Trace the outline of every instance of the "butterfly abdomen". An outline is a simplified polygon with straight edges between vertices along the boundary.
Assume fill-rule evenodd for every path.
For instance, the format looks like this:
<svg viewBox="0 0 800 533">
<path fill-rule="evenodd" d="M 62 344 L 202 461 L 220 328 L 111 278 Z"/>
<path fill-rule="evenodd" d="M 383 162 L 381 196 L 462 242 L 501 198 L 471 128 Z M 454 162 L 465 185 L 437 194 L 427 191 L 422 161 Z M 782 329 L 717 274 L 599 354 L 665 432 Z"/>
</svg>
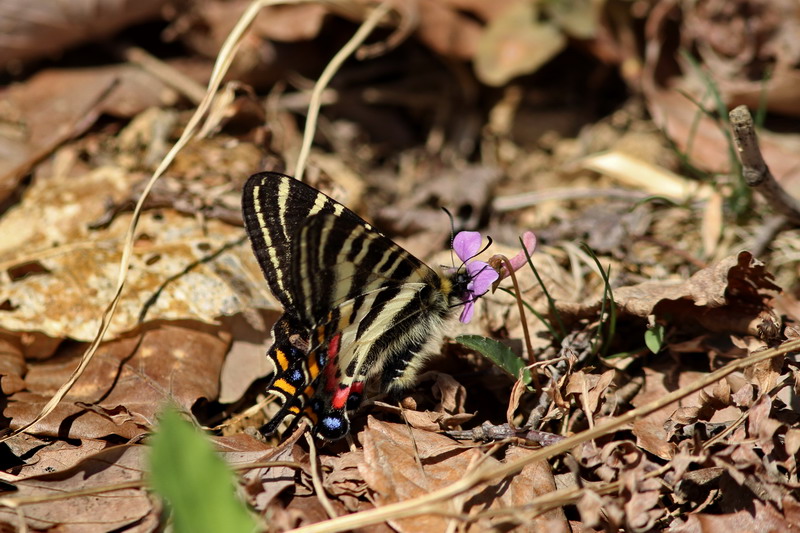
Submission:
<svg viewBox="0 0 800 533">
<path fill-rule="evenodd" d="M 449 278 L 431 270 L 422 289 L 415 300 L 408 303 L 405 312 L 401 314 L 412 318 L 396 323 L 385 340 L 381 339 L 377 344 L 382 345 L 385 363 L 374 371 L 380 376 L 381 388 L 396 396 L 414 385 L 419 372 L 429 358 L 439 353 L 448 324 L 454 320 L 460 300 L 453 292 L 453 285 Z"/>
</svg>

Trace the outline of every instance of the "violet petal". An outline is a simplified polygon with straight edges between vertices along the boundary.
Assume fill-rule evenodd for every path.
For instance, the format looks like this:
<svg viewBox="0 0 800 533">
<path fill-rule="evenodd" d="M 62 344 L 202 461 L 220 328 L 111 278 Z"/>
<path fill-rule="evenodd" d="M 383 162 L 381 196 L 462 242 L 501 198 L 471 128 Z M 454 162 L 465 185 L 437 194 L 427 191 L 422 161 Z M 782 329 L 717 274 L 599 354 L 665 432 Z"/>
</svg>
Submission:
<svg viewBox="0 0 800 533">
<path fill-rule="evenodd" d="M 469 231 L 462 231 L 457 234 L 453 240 L 453 248 L 457 255 L 462 261 L 466 261 L 477 253 L 480 248 L 482 238 L 479 232 Z"/>
<path fill-rule="evenodd" d="M 493 283 L 499 278 L 499 274 L 487 263 L 482 261 L 473 261 L 466 266 L 467 272 L 470 278 L 470 282 L 468 286 L 468 290 L 473 293 L 473 297 L 477 297 L 487 292 Z"/>
<path fill-rule="evenodd" d="M 471 300 L 465 303 L 459 319 L 461 323 L 469 323 L 473 315 L 474 309 L 474 304 Z"/>
</svg>

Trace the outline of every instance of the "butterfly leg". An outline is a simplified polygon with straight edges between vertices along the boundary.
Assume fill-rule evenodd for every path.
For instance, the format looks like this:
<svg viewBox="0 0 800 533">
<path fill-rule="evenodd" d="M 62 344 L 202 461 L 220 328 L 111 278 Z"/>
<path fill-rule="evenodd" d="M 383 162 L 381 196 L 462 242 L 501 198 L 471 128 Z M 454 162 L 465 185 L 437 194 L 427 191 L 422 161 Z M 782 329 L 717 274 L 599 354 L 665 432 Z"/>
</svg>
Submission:
<svg viewBox="0 0 800 533">
<path fill-rule="evenodd" d="M 295 397 L 283 404 L 281 408 L 268 423 L 261 427 L 261 431 L 265 436 L 269 436 L 276 432 L 281 423 L 288 419 L 290 427 L 296 426 L 299 421 L 302 408 L 302 399 L 299 397 Z"/>
</svg>

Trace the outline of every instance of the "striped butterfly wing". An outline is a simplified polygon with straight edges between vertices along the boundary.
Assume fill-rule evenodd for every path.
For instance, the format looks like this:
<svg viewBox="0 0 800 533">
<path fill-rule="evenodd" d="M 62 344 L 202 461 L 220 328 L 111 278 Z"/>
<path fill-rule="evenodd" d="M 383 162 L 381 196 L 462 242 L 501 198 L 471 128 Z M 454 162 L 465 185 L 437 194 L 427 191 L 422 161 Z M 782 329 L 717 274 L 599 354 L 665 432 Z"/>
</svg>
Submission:
<svg viewBox="0 0 800 533">
<path fill-rule="evenodd" d="M 316 435 L 329 440 L 341 438 L 350 429 L 346 411 L 354 409 L 360 401 L 365 379 L 380 374 L 382 390 L 403 388 L 413 380 L 414 362 L 438 325 L 451 310 L 449 303 L 449 282 L 392 241 L 365 225 L 330 214 L 319 214 L 311 218 L 302 228 L 295 242 L 293 279 L 300 281 L 294 301 L 307 303 L 306 314 L 314 317 L 316 326 L 311 336 L 311 353 L 321 354 L 323 371 L 312 387 L 309 404 L 303 412 L 314 423 Z"/>
<path fill-rule="evenodd" d="M 244 223 L 256 257 L 272 292 L 286 311 L 294 309 L 297 304 L 292 298 L 290 288 L 294 282 L 290 277 L 294 261 L 292 242 L 293 238 L 308 218 L 316 214 L 331 213 L 345 219 L 371 227 L 356 214 L 339 203 L 313 188 L 289 176 L 274 172 L 263 172 L 252 175 L 244 185 L 242 202 Z M 296 317 L 304 319 L 309 317 Z"/>
<path fill-rule="evenodd" d="M 354 213 L 318 191 L 290 177 L 275 173 L 260 173 L 250 178 L 245 187 L 243 205 L 245 222 L 256 255 L 271 289 L 284 306 L 286 312 L 273 326 L 274 343 L 268 354 L 276 369 L 269 391 L 281 400 L 283 406 L 263 430 L 268 434 L 275 431 L 283 419 L 309 418 L 314 425 L 316 434 L 329 440 L 340 438 L 350 429 L 345 411 L 358 407 L 365 379 L 380 373 L 382 389 L 400 388 L 413 381 L 414 361 L 436 335 L 431 336 L 449 311 L 450 282 L 378 232 Z"/>
</svg>

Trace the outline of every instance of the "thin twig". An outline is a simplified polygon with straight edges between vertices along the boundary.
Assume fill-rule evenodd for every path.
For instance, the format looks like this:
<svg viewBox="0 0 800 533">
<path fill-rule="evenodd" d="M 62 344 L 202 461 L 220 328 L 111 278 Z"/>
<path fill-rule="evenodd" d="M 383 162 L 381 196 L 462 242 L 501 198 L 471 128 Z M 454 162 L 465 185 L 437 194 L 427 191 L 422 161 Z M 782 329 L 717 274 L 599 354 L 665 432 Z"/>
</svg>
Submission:
<svg viewBox="0 0 800 533">
<path fill-rule="evenodd" d="M 318 460 L 318 456 L 315 443 L 314 438 L 310 432 L 306 432 L 304 435 L 309 446 L 311 473 L 312 483 L 317 494 L 318 499 L 328 515 L 331 519 L 338 517 L 338 515 L 330 502 L 324 489 L 319 469 Z"/>
<path fill-rule="evenodd" d="M 202 100 L 206 92 L 206 88 L 191 78 L 141 48 L 134 46 L 130 46 L 121 49 L 119 53 L 125 59 L 135 64 L 169 86 L 175 89 L 185 96 L 195 105 L 199 104 Z"/>
<path fill-rule="evenodd" d="M 302 145 L 294 173 L 295 178 L 301 181 L 309 154 L 315 131 L 323 93 L 334 74 L 339 70 L 344 61 L 358 49 L 384 16 L 390 12 L 389 2 L 383 2 L 374 9 L 351 38 L 335 55 L 328 64 L 317 81 L 312 92 L 303 139 Z"/>
<path fill-rule="evenodd" d="M 600 189 L 594 188 L 555 188 L 534 192 L 528 192 L 497 197 L 492 202 L 492 210 L 499 212 L 506 212 L 533 206 L 550 201 L 567 201 L 585 199 L 595 200 L 599 198 L 615 198 L 634 201 L 641 201 L 653 195 L 646 192 L 629 190 L 617 188 Z"/>
<path fill-rule="evenodd" d="M 730 111 L 729 116 L 734 137 L 742 165 L 742 173 L 747 185 L 758 191 L 771 206 L 779 213 L 783 215 L 794 225 L 800 225 L 800 203 L 783 189 L 773 176 L 764 159 L 760 149 L 752 117 L 747 107 L 742 105 Z"/>
</svg>

